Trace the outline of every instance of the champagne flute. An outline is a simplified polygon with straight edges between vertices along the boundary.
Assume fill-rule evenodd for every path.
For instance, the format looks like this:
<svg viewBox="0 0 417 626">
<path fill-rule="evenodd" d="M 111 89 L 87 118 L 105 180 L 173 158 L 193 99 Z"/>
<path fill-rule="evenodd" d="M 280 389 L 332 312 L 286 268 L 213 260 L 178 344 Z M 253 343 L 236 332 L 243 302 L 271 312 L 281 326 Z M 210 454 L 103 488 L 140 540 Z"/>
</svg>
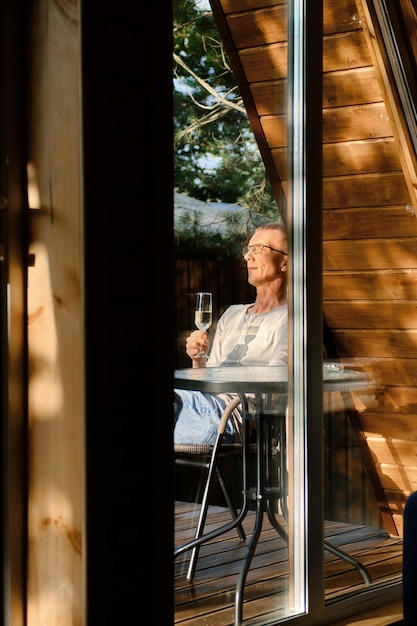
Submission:
<svg viewBox="0 0 417 626">
<path fill-rule="evenodd" d="M 206 331 L 212 325 L 212 293 L 208 292 L 196 292 L 195 318 L 194 319 L 196 327 L 201 331 Z M 206 356 L 206 353 L 201 345 L 200 349 L 195 358 L 201 358 Z"/>
</svg>

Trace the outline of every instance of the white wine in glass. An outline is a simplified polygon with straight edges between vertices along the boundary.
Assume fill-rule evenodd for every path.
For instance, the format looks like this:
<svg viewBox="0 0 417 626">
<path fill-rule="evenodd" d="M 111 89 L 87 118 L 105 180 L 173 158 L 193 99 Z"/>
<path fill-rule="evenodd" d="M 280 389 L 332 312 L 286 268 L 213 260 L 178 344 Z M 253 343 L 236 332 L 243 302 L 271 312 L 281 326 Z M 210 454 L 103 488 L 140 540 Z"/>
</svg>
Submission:
<svg viewBox="0 0 417 626">
<path fill-rule="evenodd" d="M 201 331 L 206 331 L 212 325 L 212 293 L 208 292 L 197 292 L 196 296 L 195 315 L 194 319 L 196 327 Z M 202 345 L 195 358 L 200 358 L 206 356 L 206 355 Z"/>
</svg>

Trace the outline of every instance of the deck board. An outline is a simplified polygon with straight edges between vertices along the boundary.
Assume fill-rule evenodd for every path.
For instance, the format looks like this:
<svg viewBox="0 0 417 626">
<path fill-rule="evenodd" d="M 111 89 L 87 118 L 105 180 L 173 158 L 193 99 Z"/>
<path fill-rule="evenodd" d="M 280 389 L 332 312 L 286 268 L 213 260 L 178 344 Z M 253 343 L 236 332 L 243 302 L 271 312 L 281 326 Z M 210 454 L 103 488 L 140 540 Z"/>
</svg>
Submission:
<svg viewBox="0 0 417 626">
<path fill-rule="evenodd" d="M 255 512 L 249 511 L 243 523 L 247 538 L 245 543 L 240 540 L 235 529 L 231 530 L 201 547 L 194 580 L 191 584 L 186 581 L 189 553 L 178 556 L 175 563 L 175 625 L 233 626 L 234 620 L 234 597 L 237 580 L 253 527 Z M 279 605 L 285 606 L 288 589 L 288 552 L 286 543 L 270 525 L 269 520 L 265 519 L 259 541 L 247 577 L 244 594 L 244 622 L 254 618 L 259 623 L 259 619 L 277 618 Z M 402 559 L 402 539 L 390 537 L 383 529 L 332 521 L 325 522 L 325 536 L 328 541 L 359 559 L 367 568 L 374 582 L 382 582 L 401 575 Z M 364 582 L 358 570 L 325 549 L 324 553 L 326 600 L 333 600 L 346 593 L 364 588 Z M 192 539 L 200 506 L 192 503 L 177 502 L 175 509 L 175 547 Z M 222 507 L 211 505 L 207 519 L 206 531 L 230 521 L 230 512 Z M 376 621 L 375 624 L 387 624 L 395 622 Z M 285 526 L 286 522 L 278 517 L 279 521 Z M 282 594 L 282 601 L 277 597 Z"/>
</svg>

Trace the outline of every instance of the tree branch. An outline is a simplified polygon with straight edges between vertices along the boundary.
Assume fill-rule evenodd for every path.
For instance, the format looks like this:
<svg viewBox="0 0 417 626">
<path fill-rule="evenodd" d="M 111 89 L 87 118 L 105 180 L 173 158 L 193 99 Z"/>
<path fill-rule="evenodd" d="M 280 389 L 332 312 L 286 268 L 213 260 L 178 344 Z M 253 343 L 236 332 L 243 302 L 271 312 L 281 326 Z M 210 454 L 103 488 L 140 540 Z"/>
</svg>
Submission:
<svg viewBox="0 0 417 626">
<path fill-rule="evenodd" d="M 180 56 L 173 52 L 174 61 L 179 65 L 202 86 L 205 90 L 216 98 L 219 103 L 228 108 L 233 109 L 239 112 L 239 113 L 246 114 L 246 108 L 232 101 L 228 100 L 222 96 L 208 83 L 203 79 L 202 79 L 193 72 L 181 58 Z M 240 98 L 240 102 L 242 101 Z"/>
</svg>

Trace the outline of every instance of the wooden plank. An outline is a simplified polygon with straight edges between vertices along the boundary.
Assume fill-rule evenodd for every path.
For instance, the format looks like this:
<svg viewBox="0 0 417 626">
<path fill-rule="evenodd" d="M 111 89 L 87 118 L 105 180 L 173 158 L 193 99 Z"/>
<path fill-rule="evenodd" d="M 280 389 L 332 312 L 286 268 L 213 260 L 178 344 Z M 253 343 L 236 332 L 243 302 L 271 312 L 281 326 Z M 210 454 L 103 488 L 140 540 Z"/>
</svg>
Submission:
<svg viewBox="0 0 417 626">
<path fill-rule="evenodd" d="M 382 401 L 384 400 L 387 408 L 389 410 L 393 408 L 397 408 L 399 412 L 410 412 L 417 411 L 417 387 L 413 386 L 397 386 L 385 385 L 381 394 L 378 399 L 381 406 L 381 411 L 383 405 Z"/>
<path fill-rule="evenodd" d="M 365 37 L 362 31 L 351 31 L 353 32 L 338 33 L 324 38 L 323 43 L 323 72 L 330 72 L 345 69 L 371 66 L 371 61 Z M 244 48 L 238 52 L 248 84 L 259 81 L 271 81 L 287 77 L 287 41 L 253 48 Z"/>
<path fill-rule="evenodd" d="M 366 140 L 337 142 L 323 145 L 323 176 L 326 177 L 368 173 L 398 171 L 401 169 L 401 165 L 398 153 L 398 147 L 392 137 L 386 137 L 374 139 L 372 138 Z"/>
<path fill-rule="evenodd" d="M 324 270 L 344 270 L 348 267 L 354 271 L 360 270 L 399 269 L 417 269 L 417 241 L 412 237 L 402 237 L 404 238 L 331 241 L 325 241 L 323 245 L 323 262 Z"/>
<path fill-rule="evenodd" d="M 393 513 L 393 519 L 395 524 L 398 531 L 398 535 L 399 537 L 403 537 L 404 527 L 403 512 L 399 513 Z M 400 626 L 401 622 L 398 624 L 394 624 L 394 626 Z"/>
<path fill-rule="evenodd" d="M 222 0 L 221 3 L 223 11 L 227 14 L 232 13 L 236 13 L 242 11 L 249 11 L 270 6 L 272 7 L 281 4 L 285 6 L 286 4 L 286 0 Z"/>
<path fill-rule="evenodd" d="M 383 420 L 385 413 L 389 413 L 396 409 L 399 413 L 408 413 L 413 411 L 417 411 L 417 390 L 415 386 L 395 386 L 376 383 L 374 387 L 368 390 L 360 390 L 351 393 L 352 399 L 352 404 L 358 411 L 371 410 L 380 413 Z M 351 408 L 347 399 L 345 407 Z"/>
<path fill-rule="evenodd" d="M 412 492 L 405 490 L 400 491 L 396 490 L 390 490 L 388 487 L 385 491 L 386 496 L 388 500 L 391 504 L 392 509 L 396 509 L 398 511 L 403 511 L 406 502 L 408 498 Z"/>
<path fill-rule="evenodd" d="M 416 472 L 417 470 L 417 449 L 415 441 L 407 441 L 391 438 L 385 438 L 367 437 L 367 443 L 375 463 L 403 466 L 409 466 L 406 470 Z"/>
<path fill-rule="evenodd" d="M 202 547 L 193 586 L 189 585 L 185 578 L 188 557 L 184 555 L 177 560 L 175 566 L 175 624 L 197 625 L 203 623 L 218 626 L 233 623 L 234 591 L 241 561 L 247 550 L 247 545 L 230 536 L 228 538 L 218 539 Z M 267 622 L 277 620 L 277 610 L 288 603 L 287 552 L 283 542 L 266 521 L 262 531 L 245 587 L 244 617 Z M 381 530 L 364 526 L 331 521 L 325 521 L 325 535 L 328 540 L 355 555 L 368 567 L 374 580 L 378 582 L 401 573 L 402 543 Z M 363 589 L 363 582 L 357 571 L 343 561 L 325 550 L 325 582 L 326 598 L 335 598 L 343 592 Z M 181 515 L 182 503 L 176 503 L 176 518 L 183 525 L 187 520 L 187 513 Z M 254 516 L 251 511 L 244 523 L 248 531 L 253 523 Z M 191 516 L 190 525 L 195 522 L 193 509 L 185 505 Z M 214 516 L 221 521 L 221 510 L 216 507 Z M 223 509 L 223 520 L 227 521 L 229 513 Z M 210 507 L 208 516 L 210 519 L 212 511 Z"/>
<path fill-rule="evenodd" d="M 351 357 L 353 353 L 356 357 L 388 357 L 402 359 L 411 358 L 415 358 L 417 342 L 417 330 L 404 330 L 398 331 L 394 329 L 380 330 L 358 330 L 332 329 L 332 337 L 339 356 Z"/>
<path fill-rule="evenodd" d="M 287 12 L 285 3 L 268 1 L 261 3 L 257 0 L 254 4 L 249 0 L 242 2 L 235 0 L 223 0 L 222 7 L 233 39 L 234 45 L 237 49 L 247 48 L 265 45 L 271 43 L 286 41 L 287 37 Z M 323 6 L 323 31 L 325 35 L 336 33 L 353 31 L 363 29 L 358 19 L 356 5 L 353 0 L 328 0 Z"/>
<path fill-rule="evenodd" d="M 341 24 L 349 30 L 360 28 L 358 24 L 357 6 L 353 0 L 325 0 L 323 8 L 323 21 L 330 25 L 328 28 L 335 32 L 342 31 Z M 237 13 L 241 11 L 251 11 L 257 9 L 282 5 L 286 6 L 286 0 L 222 0 L 221 3 L 222 8 L 226 15 L 230 13 Z"/>
<path fill-rule="evenodd" d="M 323 305 L 327 322 L 331 328 L 358 328 L 369 329 L 376 328 L 417 329 L 417 300 L 382 300 L 376 305 L 374 300 L 324 300 Z"/>
<path fill-rule="evenodd" d="M 347 70 L 325 74 L 323 81 L 323 107 L 328 108 L 341 106 L 373 103 L 381 101 L 381 94 L 373 67 Z M 258 116 L 271 115 L 284 115 L 287 108 L 287 83 L 286 79 L 261 81 L 257 80 L 250 85 L 250 88 Z M 351 88 L 353 81 L 356 85 L 353 93 Z"/>
<path fill-rule="evenodd" d="M 264 82 L 256 82 L 251 84 L 250 88 L 258 116 L 271 115 L 284 115 L 287 107 L 287 82 L 284 78 L 283 80 L 275 80 Z"/>
<path fill-rule="evenodd" d="M 371 379 L 382 385 L 399 386 L 414 386 L 417 379 L 417 359 L 393 359 L 389 358 L 377 359 L 370 358 L 366 363 L 363 363 L 363 368 L 369 375 Z"/>
<path fill-rule="evenodd" d="M 394 523 L 392 515 L 385 491 L 381 479 L 379 469 L 375 463 L 363 432 L 360 418 L 362 413 L 355 411 L 348 411 L 348 416 L 359 445 L 363 460 L 364 465 L 368 473 L 370 481 L 373 487 L 376 499 L 384 526 L 390 534 L 397 535 L 398 531 Z"/>
<path fill-rule="evenodd" d="M 410 493 L 417 490 L 417 468 L 398 465 L 375 464 L 383 486 L 387 490 L 393 491 L 394 489 L 400 492 L 405 492 Z"/>
<path fill-rule="evenodd" d="M 323 108 L 329 108 L 341 106 L 374 103 L 382 101 L 382 96 L 376 73 L 373 67 L 364 67 L 344 70 L 340 70 L 335 72 L 328 72 L 323 75 Z M 353 82 L 356 89 L 352 90 Z"/>
<path fill-rule="evenodd" d="M 354 141 L 375 138 L 383 138 L 392 137 L 392 128 L 383 103 L 372 103 L 364 105 L 356 105 L 337 108 L 325 109 L 323 113 L 323 142 L 329 142 Z M 287 121 L 285 115 L 267 115 L 261 117 L 261 124 L 268 141 L 269 149 L 287 146 L 287 137 L 286 133 Z"/>
<path fill-rule="evenodd" d="M 343 176 L 323 179 L 323 209 L 336 209 L 354 207 L 367 207 L 372 208 L 380 206 L 397 205 L 402 204 L 406 206 L 412 205 L 403 173 L 400 171 L 352 176 Z"/>
<path fill-rule="evenodd" d="M 346 404 L 339 402 L 341 412 L 337 413 L 326 411 L 327 398 L 333 394 L 325 393 L 324 398 L 324 423 L 325 439 L 324 443 L 325 483 L 325 515 L 327 519 L 341 519 L 351 522 L 362 522 L 377 527 L 381 524 L 380 516 L 373 489 L 364 466 L 362 455 L 355 434 L 349 421 L 346 417 Z"/>
<path fill-rule="evenodd" d="M 365 37 L 362 30 L 355 31 L 337 32 L 323 38 L 323 71 L 328 72 L 336 70 L 358 67 L 363 67 L 371 65 L 371 58 Z"/>
<path fill-rule="evenodd" d="M 254 47 L 262 46 L 273 43 L 284 42 L 287 40 L 287 11 L 285 5 L 277 5 L 269 8 L 252 10 L 247 12 L 232 14 L 226 16 L 227 24 L 230 30 L 234 45 L 237 50 Z"/>
<path fill-rule="evenodd" d="M 398 148 L 393 138 L 369 139 L 358 141 L 337 142 L 323 145 L 323 174 L 325 178 L 337 176 L 355 175 L 371 173 L 396 172 L 401 170 L 401 165 L 398 153 Z M 288 178 L 288 155 L 286 146 L 278 148 L 272 148 L 271 154 L 281 180 Z M 357 218 L 349 214 L 344 226 L 348 228 L 353 228 Z M 338 238 L 337 236 L 332 236 L 332 232 L 328 230 L 325 237 Z M 378 226 L 373 219 L 374 227 Z M 344 231 L 345 236 L 350 231 Z M 392 224 L 395 228 L 395 219 Z M 366 209 L 368 216 L 370 211 Z M 337 226 L 332 222 L 331 226 Z M 326 213 L 323 218 L 326 220 Z M 326 221 L 323 226 L 326 227 Z"/>
<path fill-rule="evenodd" d="M 395 206 L 381 206 L 358 208 L 327 209 L 323 211 L 323 238 L 327 240 L 350 239 L 362 239 L 385 237 L 388 232 L 392 238 L 413 235 L 417 235 L 417 220 L 412 206 L 407 204 Z"/>
<path fill-rule="evenodd" d="M 412 492 L 407 490 L 397 491 L 389 489 L 385 489 L 385 492 L 389 506 L 392 512 L 392 516 L 400 537 L 404 536 L 403 535 L 403 525 L 404 509 L 408 498 Z"/>
<path fill-rule="evenodd" d="M 323 141 L 328 142 L 343 141 L 347 139 L 352 140 L 360 140 L 368 138 L 385 137 L 392 137 L 392 130 L 390 121 L 384 105 L 381 101 L 364 105 L 350 105 L 339 108 L 325 109 L 323 112 Z"/>
<path fill-rule="evenodd" d="M 360 413 L 359 418 L 364 434 L 367 438 L 375 438 L 377 437 L 398 440 L 402 439 L 412 442 L 417 441 L 417 416 L 415 413 L 405 414 L 400 414 L 396 412 L 385 412 L 381 417 L 380 413 L 372 411 L 365 411 Z"/>
<path fill-rule="evenodd" d="M 246 78 L 249 84 L 258 81 L 271 81 L 287 78 L 287 54 L 288 50 L 287 41 L 278 43 L 274 43 L 264 46 L 259 46 L 255 48 L 245 48 L 239 51 L 239 55 Z"/>
<path fill-rule="evenodd" d="M 389 605 L 371 610 L 354 617 L 335 622 L 332 626 L 398 626 L 402 623 L 403 613 L 402 601 L 400 600 Z"/>
<path fill-rule="evenodd" d="M 31 624 L 76 622 L 83 625 L 86 612 L 85 582 L 86 518 L 86 404 L 85 371 L 86 344 L 85 251 L 82 243 L 85 235 L 84 188 L 81 178 L 82 128 L 82 111 L 80 95 L 81 53 L 77 6 L 69 4 L 59 6 L 52 2 L 39 2 L 27 7 L 28 28 L 24 39 L 28 54 L 26 90 L 27 122 L 25 129 L 26 156 L 36 174 L 34 185 L 39 195 L 28 222 L 29 250 L 36 258 L 36 263 L 27 273 L 28 314 L 31 321 L 28 328 L 27 362 L 29 366 L 27 443 L 26 460 L 20 460 L 27 469 L 27 522 L 18 543 L 28 538 L 25 620 Z M 109 560 L 114 555 L 109 544 Z"/>
<path fill-rule="evenodd" d="M 395 299 L 413 299 L 417 298 L 417 269 L 399 269 L 395 270 L 389 269 L 390 270 L 343 271 L 325 271 L 323 275 L 323 296 L 324 300 L 345 298 L 350 300 L 373 299 L 374 301 L 385 300 L 391 297 Z"/>
</svg>

